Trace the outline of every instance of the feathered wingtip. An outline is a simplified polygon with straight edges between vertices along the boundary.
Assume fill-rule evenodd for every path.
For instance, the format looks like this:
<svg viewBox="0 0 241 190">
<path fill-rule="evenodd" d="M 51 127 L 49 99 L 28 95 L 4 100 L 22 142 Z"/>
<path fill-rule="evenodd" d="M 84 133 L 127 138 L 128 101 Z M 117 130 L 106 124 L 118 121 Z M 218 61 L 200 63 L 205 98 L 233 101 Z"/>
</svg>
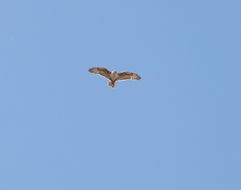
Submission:
<svg viewBox="0 0 241 190">
<path fill-rule="evenodd" d="M 89 72 L 94 73 L 96 69 L 97 68 L 93 67 L 88 69 Z"/>
<path fill-rule="evenodd" d="M 141 76 L 135 73 L 134 72 L 132 79 L 133 80 L 140 80 L 141 78 Z"/>
</svg>

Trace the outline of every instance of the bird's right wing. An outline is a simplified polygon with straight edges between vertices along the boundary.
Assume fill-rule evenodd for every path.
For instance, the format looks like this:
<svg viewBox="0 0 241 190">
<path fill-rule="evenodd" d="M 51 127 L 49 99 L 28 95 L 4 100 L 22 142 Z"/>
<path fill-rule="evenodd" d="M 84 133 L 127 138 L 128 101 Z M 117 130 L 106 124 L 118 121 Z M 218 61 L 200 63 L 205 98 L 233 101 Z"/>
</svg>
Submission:
<svg viewBox="0 0 241 190">
<path fill-rule="evenodd" d="M 90 67 L 89 72 L 96 74 L 98 74 L 107 78 L 110 79 L 110 76 L 111 72 L 107 69 L 103 67 L 94 67 L 92 68 L 91 69 Z"/>
</svg>

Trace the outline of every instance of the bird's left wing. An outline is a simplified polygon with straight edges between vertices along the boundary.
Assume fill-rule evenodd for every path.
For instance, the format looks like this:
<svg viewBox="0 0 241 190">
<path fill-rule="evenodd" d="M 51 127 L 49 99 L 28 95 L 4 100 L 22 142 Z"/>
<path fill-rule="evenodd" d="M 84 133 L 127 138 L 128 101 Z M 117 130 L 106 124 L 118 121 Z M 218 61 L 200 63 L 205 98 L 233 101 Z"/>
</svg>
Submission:
<svg viewBox="0 0 241 190">
<path fill-rule="evenodd" d="M 123 73 L 118 73 L 119 75 L 118 80 L 140 80 L 141 78 L 138 74 L 130 72 L 121 72 Z"/>
</svg>

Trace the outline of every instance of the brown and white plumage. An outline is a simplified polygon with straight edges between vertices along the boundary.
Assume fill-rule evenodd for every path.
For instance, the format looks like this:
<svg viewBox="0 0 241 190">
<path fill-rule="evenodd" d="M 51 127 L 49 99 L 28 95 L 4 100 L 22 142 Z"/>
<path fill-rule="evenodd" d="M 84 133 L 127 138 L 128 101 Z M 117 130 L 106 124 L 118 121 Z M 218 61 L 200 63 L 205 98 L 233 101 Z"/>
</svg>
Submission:
<svg viewBox="0 0 241 190">
<path fill-rule="evenodd" d="M 115 87 L 115 82 L 119 80 L 140 80 L 141 78 L 138 74 L 130 72 L 123 72 L 119 73 L 115 71 L 110 72 L 109 70 L 103 67 L 94 67 L 89 69 L 89 72 L 103 76 L 109 80 L 109 86 L 113 88 Z"/>
</svg>

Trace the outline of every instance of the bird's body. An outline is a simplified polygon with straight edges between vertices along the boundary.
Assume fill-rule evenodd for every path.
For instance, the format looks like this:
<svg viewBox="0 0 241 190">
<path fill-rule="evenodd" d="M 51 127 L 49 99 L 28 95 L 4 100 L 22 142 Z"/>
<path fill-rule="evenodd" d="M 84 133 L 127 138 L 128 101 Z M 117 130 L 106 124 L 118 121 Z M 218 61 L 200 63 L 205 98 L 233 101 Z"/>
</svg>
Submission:
<svg viewBox="0 0 241 190">
<path fill-rule="evenodd" d="M 141 78 L 138 74 L 130 72 L 125 72 L 119 73 L 115 71 L 110 72 L 109 70 L 103 67 L 94 67 L 89 69 L 89 72 L 96 74 L 98 74 L 105 77 L 105 78 L 109 79 L 109 81 L 108 85 L 113 88 L 115 87 L 115 82 L 119 80 L 140 80 Z"/>
<path fill-rule="evenodd" d="M 116 71 L 112 71 L 110 74 L 110 77 L 112 81 L 117 80 L 119 76 L 117 72 Z"/>
</svg>

